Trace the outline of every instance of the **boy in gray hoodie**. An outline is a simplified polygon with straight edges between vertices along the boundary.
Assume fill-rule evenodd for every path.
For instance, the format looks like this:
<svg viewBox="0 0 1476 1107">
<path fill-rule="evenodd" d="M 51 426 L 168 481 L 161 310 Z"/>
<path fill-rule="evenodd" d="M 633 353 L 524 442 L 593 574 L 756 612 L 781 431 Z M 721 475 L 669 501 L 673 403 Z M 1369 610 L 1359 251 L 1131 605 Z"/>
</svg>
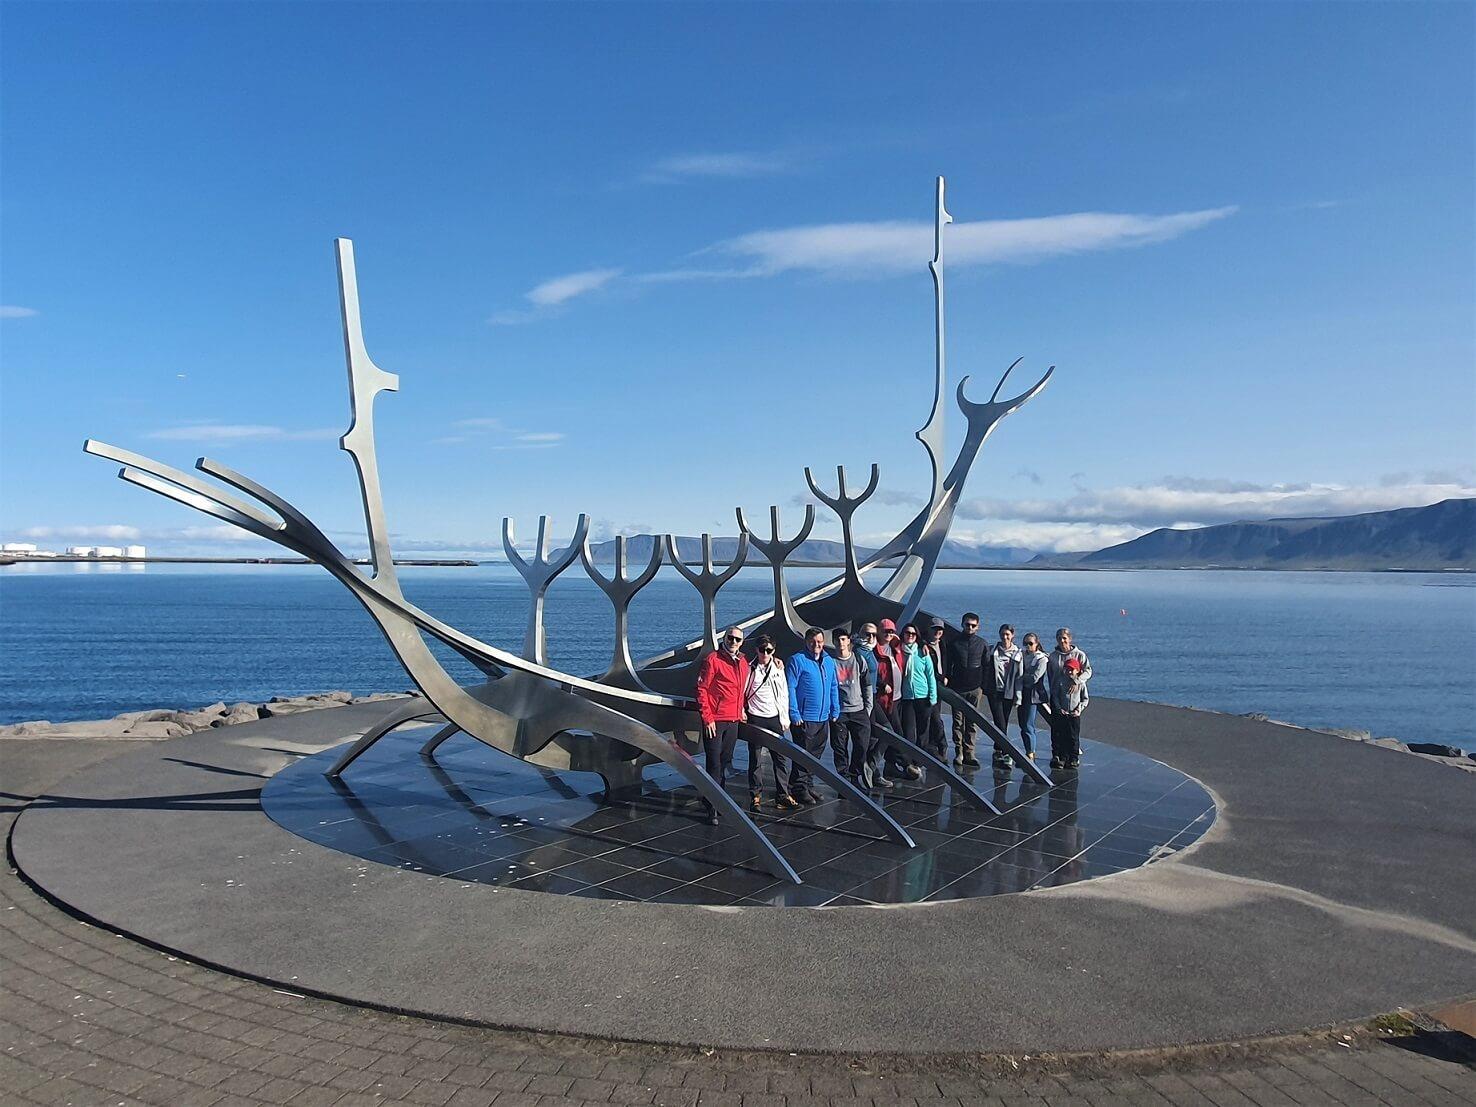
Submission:
<svg viewBox="0 0 1476 1107">
<path fill-rule="evenodd" d="M 1079 767 L 1081 717 L 1089 701 L 1087 684 L 1093 673 L 1086 654 L 1074 646 L 1071 628 L 1063 627 L 1057 631 L 1056 648 L 1048 658 L 1046 676 L 1051 714 L 1050 719 L 1052 742 L 1051 769 L 1075 770 Z"/>
</svg>

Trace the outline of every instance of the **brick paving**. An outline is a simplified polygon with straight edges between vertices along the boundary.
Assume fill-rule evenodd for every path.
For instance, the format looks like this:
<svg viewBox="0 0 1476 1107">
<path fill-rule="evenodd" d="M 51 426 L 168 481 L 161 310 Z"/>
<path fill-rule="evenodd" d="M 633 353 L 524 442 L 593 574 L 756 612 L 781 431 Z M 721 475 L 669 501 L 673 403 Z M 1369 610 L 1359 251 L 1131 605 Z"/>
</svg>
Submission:
<svg viewBox="0 0 1476 1107">
<path fill-rule="evenodd" d="M 1272 1042 L 1138 1054 L 1055 1057 L 849 1058 L 676 1049 L 506 1032 L 439 1023 L 294 995 L 180 960 L 77 920 L 44 901 L 10 869 L 0 879 L 0 1047 L 0 1102 L 121 1107 L 234 1107 L 259 1104 L 350 1107 L 394 1103 L 455 1107 L 566 1107 L 578 1104 L 641 1104 L 678 1107 L 923 1107 L 1154 1104 L 1277 1105 L 1476 1105 L 1476 1068 L 1463 1046 L 1442 1056 L 1425 1056 L 1361 1028 Z M 7 833 L 18 803 L 3 816 L 0 830 Z"/>
</svg>

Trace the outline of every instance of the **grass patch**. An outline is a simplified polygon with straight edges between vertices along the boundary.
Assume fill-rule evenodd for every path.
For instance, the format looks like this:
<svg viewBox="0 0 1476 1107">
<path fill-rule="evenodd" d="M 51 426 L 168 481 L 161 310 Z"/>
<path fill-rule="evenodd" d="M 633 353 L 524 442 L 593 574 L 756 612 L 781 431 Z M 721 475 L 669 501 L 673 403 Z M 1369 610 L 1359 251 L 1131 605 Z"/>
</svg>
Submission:
<svg viewBox="0 0 1476 1107">
<path fill-rule="evenodd" d="M 1377 1032 L 1399 1036 L 1409 1036 L 1417 1033 L 1418 1029 L 1410 1019 L 1401 1013 L 1391 1013 L 1378 1016 L 1370 1021 L 1368 1025 L 1373 1030 Z"/>
</svg>

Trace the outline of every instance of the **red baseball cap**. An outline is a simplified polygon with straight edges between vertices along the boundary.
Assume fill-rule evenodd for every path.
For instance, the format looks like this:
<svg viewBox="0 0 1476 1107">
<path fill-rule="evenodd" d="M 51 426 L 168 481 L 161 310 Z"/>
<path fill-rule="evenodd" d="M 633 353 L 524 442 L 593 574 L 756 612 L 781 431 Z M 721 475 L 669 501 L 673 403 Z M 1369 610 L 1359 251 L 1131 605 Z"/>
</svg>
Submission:
<svg viewBox="0 0 1476 1107">
<path fill-rule="evenodd" d="M 883 618 L 879 624 L 880 629 L 895 631 L 896 629 L 896 625 L 894 621 L 889 618 Z"/>
<path fill-rule="evenodd" d="M 1081 662 L 1078 658 L 1072 657 L 1066 660 L 1063 667 L 1068 671 L 1074 671 L 1078 672 L 1082 670 L 1083 666 Z"/>
</svg>

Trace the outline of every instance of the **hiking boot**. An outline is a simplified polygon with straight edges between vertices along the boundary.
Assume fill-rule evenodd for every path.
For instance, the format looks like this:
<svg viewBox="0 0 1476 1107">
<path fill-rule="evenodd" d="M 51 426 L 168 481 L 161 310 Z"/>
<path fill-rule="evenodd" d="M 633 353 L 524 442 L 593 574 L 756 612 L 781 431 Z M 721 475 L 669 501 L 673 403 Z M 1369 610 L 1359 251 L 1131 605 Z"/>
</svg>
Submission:
<svg viewBox="0 0 1476 1107">
<path fill-rule="evenodd" d="M 915 781 L 921 779 L 922 775 L 922 771 L 918 766 L 910 765 L 906 769 L 904 775 L 910 781 Z"/>
<path fill-rule="evenodd" d="M 788 811 L 798 809 L 800 805 L 793 797 L 787 794 L 783 794 L 778 797 L 775 802 L 775 807 L 781 811 Z"/>
<path fill-rule="evenodd" d="M 969 756 L 963 760 L 963 765 L 968 768 L 977 768 L 981 767 L 981 763 L 974 756 Z"/>
<path fill-rule="evenodd" d="M 761 810 L 762 805 L 761 796 L 758 794 L 752 794 L 749 806 L 751 811 L 757 812 Z"/>
</svg>

